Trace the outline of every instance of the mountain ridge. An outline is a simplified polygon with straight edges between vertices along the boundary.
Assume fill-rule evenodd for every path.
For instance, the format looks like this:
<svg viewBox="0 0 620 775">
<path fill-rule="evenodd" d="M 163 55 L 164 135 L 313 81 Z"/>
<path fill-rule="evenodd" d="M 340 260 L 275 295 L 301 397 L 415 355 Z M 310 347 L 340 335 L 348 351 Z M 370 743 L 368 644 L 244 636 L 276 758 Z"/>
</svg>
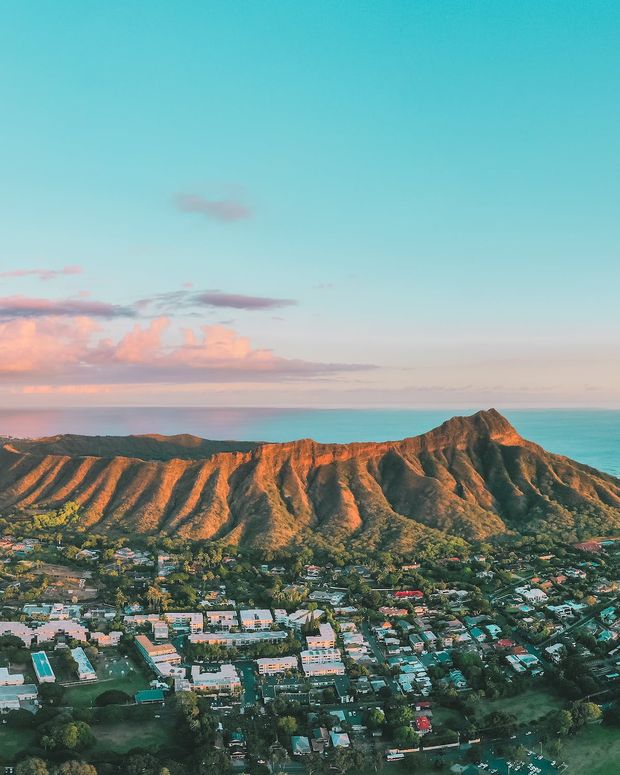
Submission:
<svg viewBox="0 0 620 775">
<path fill-rule="evenodd" d="M 424 434 L 395 441 L 327 445 L 308 439 L 282 443 L 240 442 L 214 442 L 186 434 L 168 438 L 157 434 L 123 437 L 55 436 L 37 440 L 10 440 L 0 448 L 0 513 L 17 513 L 30 508 L 53 508 L 71 499 L 81 505 L 89 527 L 111 532 L 168 533 L 198 539 L 214 539 L 275 550 L 315 535 L 325 540 L 353 541 L 406 549 L 442 533 L 470 540 L 542 529 L 577 537 L 587 524 L 603 529 L 620 527 L 620 480 L 551 452 L 522 437 L 498 411 L 491 409 L 465 417 L 454 417 Z M 112 453 L 122 451 L 143 452 L 143 457 Z M 101 454 L 78 454 L 99 449 Z"/>
</svg>

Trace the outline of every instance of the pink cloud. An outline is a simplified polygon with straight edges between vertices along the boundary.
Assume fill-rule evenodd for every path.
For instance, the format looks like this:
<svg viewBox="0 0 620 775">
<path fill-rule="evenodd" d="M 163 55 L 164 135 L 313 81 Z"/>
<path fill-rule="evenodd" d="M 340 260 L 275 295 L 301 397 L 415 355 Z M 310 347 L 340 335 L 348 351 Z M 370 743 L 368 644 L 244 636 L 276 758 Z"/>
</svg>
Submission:
<svg viewBox="0 0 620 775">
<path fill-rule="evenodd" d="M 18 295 L 0 297 L 0 318 L 26 318 L 56 316 L 66 316 L 71 317 L 84 315 L 105 318 L 131 317 L 135 316 L 135 311 L 130 307 L 91 300 L 81 299 L 58 299 L 32 298 Z"/>
<path fill-rule="evenodd" d="M 68 265 L 60 269 L 33 268 L 25 269 L 19 269 L 0 272 L 0 279 L 20 278 L 32 276 L 45 281 L 55 279 L 61 276 L 79 275 L 83 272 L 82 267 L 77 265 Z"/>
<path fill-rule="evenodd" d="M 207 218 L 224 222 L 230 222 L 249 219 L 253 216 L 253 211 L 246 205 L 241 202 L 234 199 L 207 199 L 199 195 L 188 193 L 179 193 L 174 198 L 174 202 L 178 210 L 182 212 L 202 215 Z"/>
<path fill-rule="evenodd" d="M 270 381 L 275 382 L 299 379 L 327 379 L 343 372 L 373 368 L 369 365 L 322 363 L 281 357 L 266 349 L 254 348 L 248 338 L 227 327 L 219 325 L 203 325 L 197 332 L 191 329 L 175 330 L 167 317 L 157 318 L 144 325 L 138 324 L 118 339 L 100 337 L 100 328 L 93 318 L 39 317 L 0 322 L 0 381 L 11 384 L 31 384 L 33 377 L 45 379 L 45 385 L 142 384 Z"/>
</svg>

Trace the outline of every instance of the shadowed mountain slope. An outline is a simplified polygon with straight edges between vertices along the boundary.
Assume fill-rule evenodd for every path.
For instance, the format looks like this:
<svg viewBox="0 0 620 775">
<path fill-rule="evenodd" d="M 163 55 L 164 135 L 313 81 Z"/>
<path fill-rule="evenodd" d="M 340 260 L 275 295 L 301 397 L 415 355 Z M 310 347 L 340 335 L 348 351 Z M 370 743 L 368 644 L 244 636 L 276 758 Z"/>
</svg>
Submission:
<svg viewBox="0 0 620 775">
<path fill-rule="evenodd" d="M 328 540 L 350 540 L 366 545 L 408 549 L 442 532 L 468 539 L 480 539 L 498 534 L 542 530 L 570 538 L 620 527 L 620 480 L 545 450 L 521 438 L 511 424 L 494 409 L 465 417 L 455 417 L 428 433 L 399 441 L 378 443 L 320 444 L 308 439 L 282 444 L 212 442 L 189 436 L 80 437 L 62 436 L 37 440 L 12 440 L 0 448 L 0 512 L 6 514 L 32 507 L 54 507 L 72 499 L 82 505 L 87 523 L 103 531 L 177 534 L 196 539 L 225 539 L 232 543 L 268 548 L 282 547 L 312 533 Z"/>
</svg>

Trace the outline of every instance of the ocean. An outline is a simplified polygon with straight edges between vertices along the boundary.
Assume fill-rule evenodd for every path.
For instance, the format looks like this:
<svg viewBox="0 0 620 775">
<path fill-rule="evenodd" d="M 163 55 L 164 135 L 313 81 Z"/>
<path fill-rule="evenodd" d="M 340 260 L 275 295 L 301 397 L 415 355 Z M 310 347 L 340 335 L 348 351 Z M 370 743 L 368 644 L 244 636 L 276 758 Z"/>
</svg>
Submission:
<svg viewBox="0 0 620 775">
<path fill-rule="evenodd" d="M 469 414 L 475 411 L 442 409 L 324 409 L 147 407 L 141 408 L 105 408 L 33 409 L 0 409 L 0 434 L 21 437 L 37 437 L 65 433 L 92 435 L 119 435 L 153 433 L 169 434 L 188 433 L 212 439 L 273 441 L 280 442 L 309 437 L 321 442 L 379 441 L 399 439 L 428 431 L 453 415 Z M 500 410 L 525 438 L 535 441 L 549 451 L 559 453 L 620 477 L 620 410 L 569 410 L 565 409 L 539 410 Z"/>
</svg>

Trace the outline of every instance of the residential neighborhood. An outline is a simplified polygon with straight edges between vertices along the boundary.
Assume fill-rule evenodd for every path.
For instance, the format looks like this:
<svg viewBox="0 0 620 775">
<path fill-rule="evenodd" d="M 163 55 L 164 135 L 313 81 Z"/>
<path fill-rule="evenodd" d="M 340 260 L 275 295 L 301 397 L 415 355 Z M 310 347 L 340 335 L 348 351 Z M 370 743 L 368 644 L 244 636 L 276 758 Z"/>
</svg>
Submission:
<svg viewBox="0 0 620 775">
<path fill-rule="evenodd" d="M 36 748 L 36 720 L 50 705 L 51 696 L 75 709 L 90 708 L 90 734 L 94 741 L 114 706 L 125 730 L 141 722 L 162 727 L 161 742 L 171 742 L 160 715 L 182 717 L 194 696 L 199 717 L 212 718 L 220 731 L 209 743 L 220 759 L 234 769 L 281 766 L 295 773 L 319 760 L 360 756 L 398 769 L 400 762 L 467 773 L 493 771 L 490 761 L 512 761 L 512 771 L 532 771 L 554 772 L 571 767 L 561 753 L 560 738 L 548 738 L 567 712 L 564 734 L 580 733 L 579 712 L 595 725 L 612 716 L 620 684 L 620 611 L 616 541 L 558 546 L 551 552 L 517 552 L 489 547 L 468 557 L 406 558 L 385 557 L 371 562 L 336 562 L 311 552 L 255 563 L 240 552 L 223 548 L 194 552 L 191 547 L 105 546 L 105 538 L 82 542 L 96 546 L 79 548 L 6 535 L 0 540 L 1 562 L 0 709 L 7 723 L 0 739 L 25 711 L 34 721 L 29 746 Z M 76 578 L 88 577 L 97 593 L 87 601 L 69 591 L 55 599 L 48 599 L 48 568 L 53 579 L 63 567 Z"/>
</svg>

